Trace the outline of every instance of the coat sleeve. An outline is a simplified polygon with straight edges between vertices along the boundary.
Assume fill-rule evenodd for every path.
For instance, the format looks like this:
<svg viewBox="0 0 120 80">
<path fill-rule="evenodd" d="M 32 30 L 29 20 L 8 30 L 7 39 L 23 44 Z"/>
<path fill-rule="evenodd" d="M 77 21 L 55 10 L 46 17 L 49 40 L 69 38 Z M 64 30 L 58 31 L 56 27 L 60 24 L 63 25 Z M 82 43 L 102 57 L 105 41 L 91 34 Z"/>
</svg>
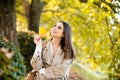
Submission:
<svg viewBox="0 0 120 80">
<path fill-rule="evenodd" d="M 53 66 L 51 66 L 45 69 L 45 74 L 46 78 L 51 79 L 57 78 L 61 78 L 65 77 L 65 75 L 69 73 L 69 71 L 71 64 L 73 60 L 71 59 L 66 59 L 68 60 L 63 60 L 63 63 L 59 65 Z"/>
<path fill-rule="evenodd" d="M 42 65 L 43 65 L 41 56 L 42 54 L 42 45 L 40 44 L 38 44 L 35 49 L 34 53 L 30 62 L 32 67 L 34 67 L 32 68 L 36 70 L 41 69 Z"/>
</svg>

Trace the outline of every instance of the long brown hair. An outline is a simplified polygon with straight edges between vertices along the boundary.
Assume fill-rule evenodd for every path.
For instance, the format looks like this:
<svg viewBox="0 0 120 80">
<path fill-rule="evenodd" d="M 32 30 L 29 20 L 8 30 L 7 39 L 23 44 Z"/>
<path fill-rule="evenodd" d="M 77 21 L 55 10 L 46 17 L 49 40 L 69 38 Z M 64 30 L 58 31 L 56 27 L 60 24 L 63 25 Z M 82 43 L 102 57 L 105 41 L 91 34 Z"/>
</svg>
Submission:
<svg viewBox="0 0 120 80">
<path fill-rule="evenodd" d="M 69 24 L 63 21 L 58 21 L 62 23 L 64 27 L 64 31 L 63 32 L 64 36 L 61 40 L 61 47 L 64 52 L 64 58 L 66 59 L 70 59 L 75 58 L 75 53 L 73 48 L 72 39 L 72 35 L 71 28 Z"/>
</svg>

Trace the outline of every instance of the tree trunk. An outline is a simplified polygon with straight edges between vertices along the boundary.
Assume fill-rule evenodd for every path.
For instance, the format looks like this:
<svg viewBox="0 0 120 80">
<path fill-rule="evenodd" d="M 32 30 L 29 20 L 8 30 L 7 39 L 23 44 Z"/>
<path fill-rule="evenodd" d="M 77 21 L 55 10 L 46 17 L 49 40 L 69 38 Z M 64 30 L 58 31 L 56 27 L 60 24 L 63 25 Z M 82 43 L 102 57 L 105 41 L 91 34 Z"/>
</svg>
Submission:
<svg viewBox="0 0 120 80">
<path fill-rule="evenodd" d="M 46 4 L 47 3 L 40 1 L 42 0 L 32 0 L 32 2 L 29 8 L 29 13 L 28 17 L 29 15 L 28 22 L 28 29 L 31 30 L 36 31 L 34 32 L 39 33 L 39 28 L 40 24 L 39 26 L 40 21 L 40 17 L 43 9 Z"/>
<path fill-rule="evenodd" d="M 14 43 L 14 44 L 18 46 L 17 34 L 16 29 L 16 21 L 15 8 L 15 4 L 16 0 L 0 0 L 0 36 L 6 37 L 9 41 Z"/>
</svg>

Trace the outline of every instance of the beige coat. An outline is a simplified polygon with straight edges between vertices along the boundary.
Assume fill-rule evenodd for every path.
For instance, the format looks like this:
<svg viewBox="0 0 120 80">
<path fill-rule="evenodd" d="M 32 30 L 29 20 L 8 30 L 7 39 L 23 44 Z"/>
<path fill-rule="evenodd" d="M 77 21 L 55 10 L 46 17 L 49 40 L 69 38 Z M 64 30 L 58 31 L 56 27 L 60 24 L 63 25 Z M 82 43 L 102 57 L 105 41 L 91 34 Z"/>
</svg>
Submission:
<svg viewBox="0 0 120 80">
<path fill-rule="evenodd" d="M 53 57 L 53 55 L 51 51 L 51 40 L 49 40 L 46 45 L 46 47 L 37 52 L 34 52 L 34 54 L 31 60 L 31 64 L 33 68 L 34 69 L 38 70 L 42 68 L 45 68 L 45 75 L 38 73 L 37 72 L 36 80 L 68 80 L 69 75 L 69 71 L 72 61 L 71 59 L 63 59 L 64 54 L 61 48 L 58 52 L 59 53 L 55 53 L 57 54 Z M 39 47 L 41 47 L 40 45 Z"/>
</svg>

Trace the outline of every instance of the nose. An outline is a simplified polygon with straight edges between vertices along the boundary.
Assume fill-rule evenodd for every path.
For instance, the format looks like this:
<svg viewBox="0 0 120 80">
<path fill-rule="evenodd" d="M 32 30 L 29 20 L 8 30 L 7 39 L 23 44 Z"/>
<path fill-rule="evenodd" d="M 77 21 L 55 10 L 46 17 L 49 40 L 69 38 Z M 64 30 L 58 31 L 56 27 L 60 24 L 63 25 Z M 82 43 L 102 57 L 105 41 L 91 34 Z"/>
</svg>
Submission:
<svg viewBox="0 0 120 80">
<path fill-rule="evenodd" d="M 54 30 L 58 29 L 56 28 L 58 27 L 54 27 Z"/>
</svg>

